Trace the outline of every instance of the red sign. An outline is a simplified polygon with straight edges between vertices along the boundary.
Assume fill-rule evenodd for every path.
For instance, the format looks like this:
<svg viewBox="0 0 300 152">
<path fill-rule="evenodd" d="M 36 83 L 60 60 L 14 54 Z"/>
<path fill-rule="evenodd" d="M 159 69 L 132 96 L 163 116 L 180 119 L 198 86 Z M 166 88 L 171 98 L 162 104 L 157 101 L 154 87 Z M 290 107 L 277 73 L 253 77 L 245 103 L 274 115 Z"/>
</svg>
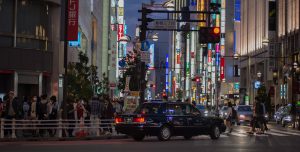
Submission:
<svg viewBox="0 0 300 152">
<path fill-rule="evenodd" d="M 210 50 L 208 50 L 208 63 L 211 63 L 212 61 L 212 51 Z"/>
<path fill-rule="evenodd" d="M 118 39 L 119 41 L 121 37 L 124 36 L 124 25 L 122 24 L 118 24 Z"/>
<path fill-rule="evenodd" d="M 78 4 L 78 0 L 68 0 L 68 4 L 67 13 L 68 14 L 67 19 L 68 24 L 67 29 L 67 40 L 70 41 L 77 41 L 78 39 Z"/>
<path fill-rule="evenodd" d="M 221 81 L 225 79 L 225 68 L 224 70 L 225 64 L 225 60 L 222 56 L 220 63 L 221 61 L 220 66 L 220 77 Z"/>
<path fill-rule="evenodd" d="M 177 56 L 177 64 L 180 64 L 180 58 L 181 60 L 180 54 L 175 55 Z"/>
</svg>

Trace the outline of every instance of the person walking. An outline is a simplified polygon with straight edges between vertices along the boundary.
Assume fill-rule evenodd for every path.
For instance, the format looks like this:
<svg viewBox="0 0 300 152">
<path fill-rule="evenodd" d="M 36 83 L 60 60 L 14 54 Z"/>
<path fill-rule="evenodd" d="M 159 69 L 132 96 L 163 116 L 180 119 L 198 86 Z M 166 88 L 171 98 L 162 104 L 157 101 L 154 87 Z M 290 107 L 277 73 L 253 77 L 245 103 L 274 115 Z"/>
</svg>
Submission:
<svg viewBox="0 0 300 152">
<path fill-rule="evenodd" d="M 23 102 L 23 107 L 22 105 L 23 109 L 23 118 L 24 120 L 28 120 L 29 119 L 29 115 L 30 105 L 28 99 L 28 97 L 24 97 Z"/>
<path fill-rule="evenodd" d="M 38 107 L 37 100 L 37 96 L 33 96 L 31 99 L 30 108 L 29 112 L 30 110 L 29 119 L 31 120 L 32 128 L 31 134 L 35 137 L 38 136 L 38 132 L 39 132 L 36 128 L 37 121 L 38 117 L 37 112 Z"/>
<path fill-rule="evenodd" d="M 233 129 L 232 126 L 232 116 L 233 112 L 232 114 L 233 108 L 232 103 L 230 102 L 228 102 L 228 108 L 227 112 L 226 125 L 227 128 L 229 133 L 231 133 Z"/>
<path fill-rule="evenodd" d="M 7 101 L 6 99 L 5 115 L 5 119 L 10 120 L 7 122 L 6 123 L 5 128 L 11 128 L 11 123 L 12 123 L 11 119 L 12 120 L 16 118 L 16 114 L 18 109 L 18 102 L 16 97 L 15 99 L 14 93 L 13 91 L 9 91 Z M 5 130 L 5 135 L 9 136 L 12 132 L 12 130 Z"/>
<path fill-rule="evenodd" d="M 91 132 L 92 135 L 96 135 L 97 133 L 97 128 L 99 128 L 99 124 L 98 124 L 100 120 L 98 119 L 101 118 L 101 108 L 102 108 L 99 101 L 97 96 L 94 96 L 91 100 L 89 106 L 90 104 L 90 120 L 92 129 Z M 100 100 L 104 98 L 100 97 Z"/>
<path fill-rule="evenodd" d="M 69 137 L 74 137 L 73 134 L 74 129 L 75 125 L 75 112 L 74 114 L 75 110 L 74 105 L 73 106 L 74 101 L 69 97 L 67 100 L 67 119 L 69 120 L 68 123 L 68 133 Z"/>
<path fill-rule="evenodd" d="M 48 119 L 51 120 L 47 123 L 51 124 L 55 124 L 57 122 L 52 120 L 56 120 L 57 118 L 58 109 L 58 105 L 56 100 L 56 96 L 51 96 L 47 106 Z M 55 130 L 56 125 L 48 125 L 48 132 L 51 137 L 55 137 L 54 136 L 56 132 L 56 128 Z"/>
<path fill-rule="evenodd" d="M 290 114 L 292 118 L 292 127 L 295 128 L 296 126 L 296 118 L 297 112 L 296 103 L 294 100 L 291 104 Z"/>
<path fill-rule="evenodd" d="M 39 104 L 38 105 L 38 121 L 39 119 L 41 124 L 45 124 L 48 123 L 44 120 L 48 120 L 48 104 L 47 95 L 45 94 L 41 96 L 41 100 Z M 40 136 L 44 136 L 46 132 L 46 129 L 41 129 L 39 130 Z M 47 127 L 47 125 L 41 125 L 41 127 Z"/>
</svg>

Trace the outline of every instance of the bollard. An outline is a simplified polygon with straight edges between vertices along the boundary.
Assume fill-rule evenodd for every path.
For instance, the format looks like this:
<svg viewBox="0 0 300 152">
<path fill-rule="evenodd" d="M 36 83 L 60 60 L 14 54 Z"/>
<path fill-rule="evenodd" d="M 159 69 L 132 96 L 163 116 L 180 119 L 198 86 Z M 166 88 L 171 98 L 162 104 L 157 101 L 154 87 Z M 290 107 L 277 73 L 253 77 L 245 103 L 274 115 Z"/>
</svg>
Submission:
<svg viewBox="0 0 300 152">
<path fill-rule="evenodd" d="M 12 121 L 12 138 L 16 138 L 16 122 L 14 118 Z"/>
<path fill-rule="evenodd" d="M 62 138 L 62 132 L 63 128 L 62 124 L 62 120 L 60 117 L 58 124 L 58 133 L 57 134 L 58 138 Z"/>
<path fill-rule="evenodd" d="M 95 124 L 96 128 L 95 127 L 96 130 L 96 135 L 99 136 L 100 136 L 101 123 L 99 118 L 96 118 L 96 126 Z"/>
<path fill-rule="evenodd" d="M 3 118 L 1 119 L 0 120 L 0 138 L 3 139 L 4 137 L 4 124 L 5 122 Z"/>
</svg>

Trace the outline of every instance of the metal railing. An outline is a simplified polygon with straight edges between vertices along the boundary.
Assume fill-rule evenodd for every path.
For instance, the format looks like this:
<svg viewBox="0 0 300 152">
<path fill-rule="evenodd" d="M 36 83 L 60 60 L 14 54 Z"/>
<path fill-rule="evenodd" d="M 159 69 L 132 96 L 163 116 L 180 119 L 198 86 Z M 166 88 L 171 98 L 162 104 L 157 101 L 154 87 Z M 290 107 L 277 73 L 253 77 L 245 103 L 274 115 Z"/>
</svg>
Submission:
<svg viewBox="0 0 300 152">
<path fill-rule="evenodd" d="M 99 118 L 92 120 L 82 120 L 84 119 L 78 120 L 67 120 L 63 119 L 51 120 L 28 120 L 6 119 L 0 119 L 0 139 L 8 138 L 4 135 L 9 133 L 6 132 L 9 132 L 10 136 L 10 138 L 17 138 L 16 132 L 21 131 L 25 132 L 26 131 L 33 131 L 38 132 L 42 131 L 46 132 L 50 130 L 55 133 L 52 135 L 59 138 L 63 138 L 63 132 L 68 135 L 68 129 L 72 129 L 75 134 L 80 132 L 84 132 L 86 137 L 87 136 L 91 135 L 96 136 L 101 136 L 101 132 L 105 130 L 113 135 L 114 134 L 116 134 L 114 120 L 112 119 L 97 119 Z"/>
</svg>

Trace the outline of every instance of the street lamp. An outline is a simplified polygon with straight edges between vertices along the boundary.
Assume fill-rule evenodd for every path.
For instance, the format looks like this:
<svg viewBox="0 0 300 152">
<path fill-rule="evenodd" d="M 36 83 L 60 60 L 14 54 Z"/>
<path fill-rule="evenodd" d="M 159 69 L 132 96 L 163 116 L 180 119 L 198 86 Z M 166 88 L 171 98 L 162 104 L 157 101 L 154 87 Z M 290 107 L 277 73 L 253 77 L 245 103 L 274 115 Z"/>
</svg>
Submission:
<svg viewBox="0 0 300 152">
<path fill-rule="evenodd" d="M 119 39 L 120 44 L 121 43 L 125 43 L 125 44 L 131 41 L 131 37 L 127 35 L 125 35 L 123 36 Z"/>
<path fill-rule="evenodd" d="M 161 5 L 169 11 L 173 11 L 175 8 L 174 0 L 170 0 L 166 1 L 166 2 Z"/>
<path fill-rule="evenodd" d="M 237 60 L 238 58 L 239 60 L 240 54 L 236 53 L 235 53 L 233 56 L 233 58 Z"/>
<path fill-rule="evenodd" d="M 155 42 L 159 41 L 158 40 L 158 33 L 156 33 L 152 35 L 152 40 Z"/>
</svg>

